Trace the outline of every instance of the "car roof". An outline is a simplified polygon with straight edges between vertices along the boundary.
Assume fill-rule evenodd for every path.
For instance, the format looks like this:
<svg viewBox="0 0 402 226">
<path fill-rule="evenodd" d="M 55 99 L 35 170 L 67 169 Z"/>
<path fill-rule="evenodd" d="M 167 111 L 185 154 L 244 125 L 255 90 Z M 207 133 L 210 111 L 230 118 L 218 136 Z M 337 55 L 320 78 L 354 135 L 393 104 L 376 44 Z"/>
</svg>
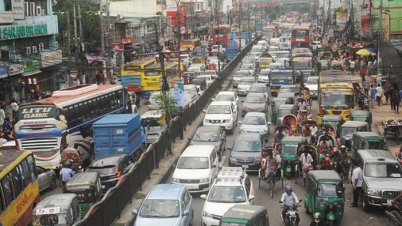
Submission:
<svg viewBox="0 0 402 226">
<path fill-rule="evenodd" d="M 259 112 L 248 112 L 244 117 L 244 118 L 248 116 L 259 116 L 264 118 L 265 120 L 265 115 L 266 117 L 265 113 Z"/>
<path fill-rule="evenodd" d="M 256 84 L 252 84 L 252 86 L 256 86 L 267 87 L 265 84 L 259 83 L 254 83 Z"/>
<path fill-rule="evenodd" d="M 213 101 L 210 103 L 210 107 L 212 105 L 232 105 L 232 102 L 230 101 Z"/>
<path fill-rule="evenodd" d="M 171 183 L 173 184 L 158 184 L 154 186 L 148 194 L 146 198 L 147 199 L 151 199 L 170 200 L 178 200 L 183 189 L 185 189 L 185 186 L 180 184 L 175 184 Z"/>
<path fill-rule="evenodd" d="M 265 96 L 264 93 L 248 93 L 246 97 L 247 98 L 249 96 Z"/>
<path fill-rule="evenodd" d="M 331 180 L 342 181 L 341 177 L 339 175 L 336 171 L 332 170 L 312 170 L 314 171 L 309 171 L 309 178 L 310 176 L 313 180 L 318 181 L 322 180 L 326 181 Z"/>
<path fill-rule="evenodd" d="M 261 135 L 258 133 L 241 133 L 237 136 L 236 141 L 239 140 L 259 140 L 261 139 Z"/>
<path fill-rule="evenodd" d="M 379 137 L 383 138 L 381 135 L 376 132 L 357 132 L 353 133 L 359 136 L 366 137 Z"/>
<path fill-rule="evenodd" d="M 342 123 L 342 127 L 356 127 L 365 126 L 369 124 L 367 122 L 359 121 L 346 121 L 343 125 Z"/>
<path fill-rule="evenodd" d="M 181 157 L 209 157 L 210 153 L 214 150 L 215 147 L 211 145 L 191 145 L 187 147 L 181 155 Z"/>
<path fill-rule="evenodd" d="M 220 91 L 217 95 L 223 94 L 221 95 L 226 95 L 230 94 L 231 95 L 235 95 L 235 92 L 231 91 Z"/>
<path fill-rule="evenodd" d="M 215 132 L 216 130 L 216 132 L 220 129 L 222 128 L 218 126 L 201 126 L 197 128 L 196 132 L 201 131 Z"/>
<path fill-rule="evenodd" d="M 114 155 L 112 156 L 105 156 L 97 158 L 94 159 L 91 163 L 89 167 L 103 166 L 108 165 L 115 165 L 123 158 L 128 155 Z"/>
<path fill-rule="evenodd" d="M 148 111 L 142 114 L 141 116 L 142 120 L 143 118 L 154 117 L 160 117 L 162 116 L 162 112 L 159 110 L 148 110 Z"/>
<path fill-rule="evenodd" d="M 366 161 L 373 162 L 383 161 L 390 162 L 397 162 L 396 158 L 392 155 L 392 153 L 387 150 L 368 149 L 363 149 L 365 150 L 358 150 L 358 152 L 362 158 Z"/>
<path fill-rule="evenodd" d="M 70 205 L 74 198 L 78 196 L 77 195 L 73 193 L 63 193 L 59 194 L 55 194 L 47 197 L 43 199 L 36 205 L 35 209 L 49 208 L 56 207 L 60 207 L 61 209 L 60 213 L 65 213 L 70 209 Z"/>
</svg>

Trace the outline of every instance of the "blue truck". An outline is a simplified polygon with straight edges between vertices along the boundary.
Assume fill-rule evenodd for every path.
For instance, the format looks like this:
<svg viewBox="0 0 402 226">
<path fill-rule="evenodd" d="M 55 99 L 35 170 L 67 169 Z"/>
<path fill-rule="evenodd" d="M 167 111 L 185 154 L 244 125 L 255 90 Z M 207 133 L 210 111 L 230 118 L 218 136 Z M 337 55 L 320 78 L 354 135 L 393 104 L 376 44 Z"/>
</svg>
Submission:
<svg viewBox="0 0 402 226">
<path fill-rule="evenodd" d="M 130 155 L 134 158 L 139 158 L 139 157 L 146 147 L 146 135 L 141 124 L 141 118 L 139 114 L 112 114 L 104 117 L 93 124 L 93 133 L 95 148 L 95 156 L 97 157 L 114 155 L 119 154 L 126 154 Z"/>
</svg>

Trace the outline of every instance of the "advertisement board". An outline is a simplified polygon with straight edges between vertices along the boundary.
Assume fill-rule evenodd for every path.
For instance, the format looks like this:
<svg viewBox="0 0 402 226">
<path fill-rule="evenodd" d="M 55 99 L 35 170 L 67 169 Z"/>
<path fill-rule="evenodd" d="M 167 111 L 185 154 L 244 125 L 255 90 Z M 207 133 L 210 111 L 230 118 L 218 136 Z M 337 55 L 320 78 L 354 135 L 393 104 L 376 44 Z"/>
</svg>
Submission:
<svg viewBox="0 0 402 226">
<path fill-rule="evenodd" d="M 43 68 L 59 64 L 63 63 L 62 62 L 62 50 L 57 50 L 55 51 L 46 52 L 42 52 L 40 53 L 41 57 L 42 67 Z"/>
<path fill-rule="evenodd" d="M 14 19 L 22 20 L 25 19 L 24 0 L 12 0 L 11 2 L 12 6 L 12 10 L 14 17 Z"/>
<path fill-rule="evenodd" d="M 176 107 L 180 107 L 184 108 L 185 104 L 184 93 L 184 80 L 182 79 L 175 79 L 174 82 L 174 97 L 176 100 Z"/>
<path fill-rule="evenodd" d="M 9 77 L 8 76 L 8 66 L 6 65 L 0 65 L 0 79 L 3 78 Z"/>
<path fill-rule="evenodd" d="M 386 41 L 390 41 L 390 15 L 388 14 L 383 14 L 384 17 L 383 22 L 383 36 Z"/>
</svg>

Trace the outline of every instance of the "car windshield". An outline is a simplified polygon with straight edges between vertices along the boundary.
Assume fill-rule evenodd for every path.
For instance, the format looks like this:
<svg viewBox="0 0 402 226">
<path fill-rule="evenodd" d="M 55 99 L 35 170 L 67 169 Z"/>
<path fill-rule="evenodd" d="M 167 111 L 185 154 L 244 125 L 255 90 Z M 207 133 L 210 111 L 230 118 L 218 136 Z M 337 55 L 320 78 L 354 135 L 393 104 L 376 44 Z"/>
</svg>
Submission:
<svg viewBox="0 0 402 226">
<path fill-rule="evenodd" d="M 363 148 L 361 149 L 373 149 L 382 150 L 386 150 L 387 144 L 383 141 L 385 140 L 379 139 L 377 140 L 364 140 Z"/>
<path fill-rule="evenodd" d="M 241 79 L 239 82 L 239 83 L 244 84 L 251 84 L 255 83 L 254 79 Z"/>
<path fill-rule="evenodd" d="M 264 117 L 260 116 L 252 116 L 248 115 L 250 116 L 246 116 L 243 120 L 242 124 L 249 125 L 264 125 L 266 124 L 265 119 Z"/>
<path fill-rule="evenodd" d="M 335 198 L 337 198 L 342 196 L 342 192 L 336 185 L 332 184 L 320 184 L 316 187 L 318 187 L 318 197 Z"/>
<path fill-rule="evenodd" d="M 207 114 L 231 114 L 231 110 L 229 105 L 210 105 L 208 109 Z"/>
<path fill-rule="evenodd" d="M 98 172 L 100 176 L 101 175 L 112 175 L 116 173 L 115 169 L 115 165 L 106 165 L 106 166 L 88 167 L 87 171 L 90 172 Z"/>
<path fill-rule="evenodd" d="M 177 164 L 177 168 L 180 169 L 208 169 L 209 167 L 209 162 L 207 157 L 181 157 L 178 162 Z"/>
<path fill-rule="evenodd" d="M 219 93 L 215 99 L 215 101 L 234 101 L 234 96 L 232 95 L 226 95 L 220 94 L 219 96 Z"/>
<path fill-rule="evenodd" d="M 349 136 L 351 136 L 356 130 L 356 128 L 354 127 L 342 127 L 341 134 L 342 137 Z"/>
<path fill-rule="evenodd" d="M 243 64 L 241 68 L 241 70 L 254 70 L 254 66 L 252 65 L 245 65 Z"/>
<path fill-rule="evenodd" d="M 247 72 L 237 72 L 237 74 L 236 72 L 234 76 L 237 77 L 242 77 L 249 76 L 249 73 Z"/>
<path fill-rule="evenodd" d="M 263 65 L 267 65 L 272 63 L 273 59 L 260 59 L 260 64 Z"/>
<path fill-rule="evenodd" d="M 264 103 L 265 101 L 265 100 L 264 96 L 247 96 L 244 101 L 244 103 Z"/>
<path fill-rule="evenodd" d="M 235 143 L 235 144 L 232 151 L 237 152 L 260 152 L 261 150 L 261 145 L 259 141 L 252 141 L 244 140 L 240 140 Z"/>
<path fill-rule="evenodd" d="M 287 155 L 297 155 L 297 153 L 298 145 L 296 144 L 292 144 L 284 143 L 286 144 L 282 144 L 282 154 Z"/>
<path fill-rule="evenodd" d="M 387 178 L 401 178 L 402 174 L 400 166 L 398 163 L 386 163 L 374 162 L 370 162 L 365 164 L 364 169 L 364 174 L 366 177 Z"/>
<path fill-rule="evenodd" d="M 178 217 L 180 212 L 179 206 L 179 202 L 176 200 L 162 200 L 146 199 L 141 207 L 140 211 L 139 216 L 143 218 L 163 218 Z"/>
<path fill-rule="evenodd" d="M 217 185 L 212 187 L 211 191 L 209 192 L 208 199 L 209 202 L 220 203 L 241 203 L 246 202 L 245 189 L 241 186 L 217 186 Z"/>
<path fill-rule="evenodd" d="M 264 85 L 262 86 L 251 86 L 250 90 L 248 91 L 251 93 L 267 93 L 268 91 L 267 87 Z"/>
<path fill-rule="evenodd" d="M 276 56 L 278 58 L 289 58 L 290 57 L 290 53 L 277 53 Z"/>
<path fill-rule="evenodd" d="M 219 141 L 219 137 L 217 132 L 215 131 L 197 131 L 194 136 L 193 141 L 204 142 L 215 142 Z"/>
</svg>

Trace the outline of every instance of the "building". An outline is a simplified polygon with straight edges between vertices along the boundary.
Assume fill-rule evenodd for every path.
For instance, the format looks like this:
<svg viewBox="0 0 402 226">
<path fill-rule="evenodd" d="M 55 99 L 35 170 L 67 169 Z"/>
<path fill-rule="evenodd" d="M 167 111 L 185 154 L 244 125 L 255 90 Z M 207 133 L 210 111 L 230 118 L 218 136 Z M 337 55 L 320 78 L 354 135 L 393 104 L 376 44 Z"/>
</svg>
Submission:
<svg viewBox="0 0 402 226">
<path fill-rule="evenodd" d="M 21 1 L 19 0 L 0 0 L 0 99 L 3 98 L 8 102 L 14 98 L 18 100 L 24 100 L 29 90 L 35 89 L 43 91 L 59 89 L 59 67 L 62 61 L 62 52 L 58 48 L 58 44 L 55 40 L 55 35 L 58 34 L 58 20 L 56 15 L 53 15 L 52 8 L 53 0 L 47 0 Z"/>
</svg>

